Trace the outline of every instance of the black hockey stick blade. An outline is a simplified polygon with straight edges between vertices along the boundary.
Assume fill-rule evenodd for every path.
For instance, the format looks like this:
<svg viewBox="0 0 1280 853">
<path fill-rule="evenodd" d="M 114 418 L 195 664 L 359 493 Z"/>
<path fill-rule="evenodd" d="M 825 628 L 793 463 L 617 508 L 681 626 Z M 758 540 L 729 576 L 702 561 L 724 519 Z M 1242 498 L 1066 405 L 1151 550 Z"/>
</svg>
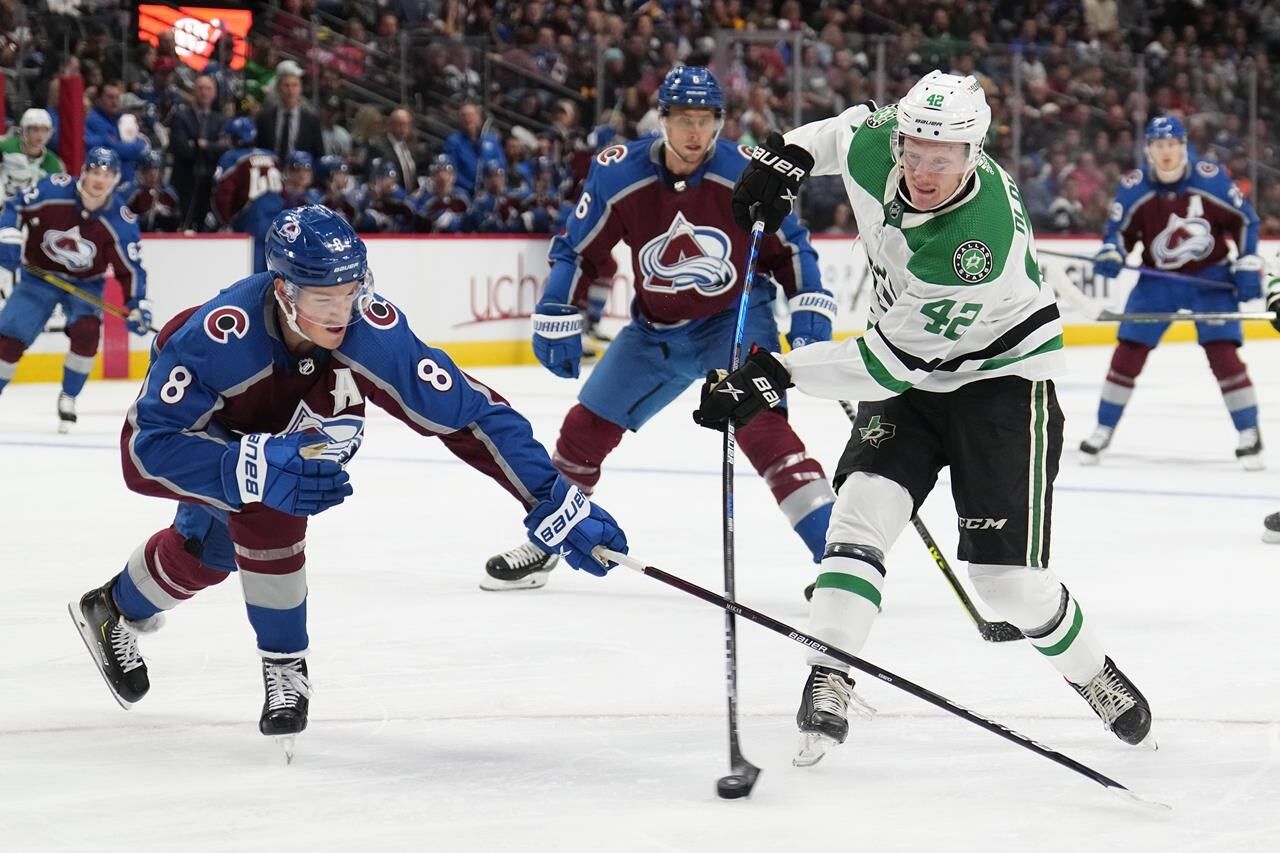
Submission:
<svg viewBox="0 0 1280 853">
<path fill-rule="evenodd" d="M 977 625 L 981 638 L 990 642 L 1009 642 L 1023 639 L 1024 635 L 1017 627 L 1007 622 L 993 622 L 982 620 Z"/>
<path fill-rule="evenodd" d="M 829 656 L 865 673 L 1070 770 L 1120 795 L 1122 799 L 1160 810 L 1171 810 L 1168 805 L 1139 796 L 1117 781 L 1000 723 L 969 710 L 930 690 L 900 677 L 850 653 L 829 645 L 769 616 L 625 554 L 600 547 L 595 552 L 600 556 L 648 576 L 788 638 L 808 648 Z"/>
</svg>

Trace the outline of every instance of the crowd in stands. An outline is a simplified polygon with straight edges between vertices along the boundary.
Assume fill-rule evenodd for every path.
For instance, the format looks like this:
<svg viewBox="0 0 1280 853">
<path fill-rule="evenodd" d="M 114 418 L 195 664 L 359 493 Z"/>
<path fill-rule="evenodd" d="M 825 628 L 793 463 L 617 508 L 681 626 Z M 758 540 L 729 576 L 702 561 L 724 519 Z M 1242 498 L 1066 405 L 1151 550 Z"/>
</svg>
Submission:
<svg viewBox="0 0 1280 853">
<path fill-rule="evenodd" d="M 172 31 L 134 49 L 133 4 L 119 0 L 0 0 L 0 66 L 6 74 L 6 110 L 11 127 L 28 104 L 57 106 L 58 75 L 79 71 L 89 106 L 86 135 L 118 149 L 133 187 L 167 187 L 178 208 L 150 216 L 149 228 L 199 231 L 228 227 L 216 203 L 215 173 L 225 152 L 256 148 L 276 158 L 280 177 L 266 183 L 289 203 L 323 199 L 367 232 L 552 233 L 571 209 L 592 157 L 603 145 L 660 133 L 655 98 L 662 77 L 674 64 L 712 64 L 729 99 L 721 136 L 745 145 L 876 96 L 895 101 L 917 77 L 934 68 L 978 76 L 994 113 L 986 151 L 1018 176 L 1024 199 L 1039 233 L 1099 233 L 1120 175 L 1142 163 L 1141 127 L 1152 114 L 1175 113 L 1185 120 L 1195 156 L 1221 162 L 1260 211 L 1264 235 L 1280 235 L 1280 155 L 1274 133 L 1280 70 L 1280 0 L 1153 0 L 1132 5 L 1106 0 L 934 0 L 923 2 L 804 0 L 291 0 L 252 4 L 256 22 L 244 46 L 227 34 L 199 74 L 182 61 Z M 847 233 L 853 225 L 838 180 L 807 184 L 802 213 L 815 232 Z M 230 137 L 227 126 L 237 116 L 250 119 L 253 136 Z M 751 41 L 751 33 L 779 30 L 801 39 Z M 244 68 L 232 70 L 236 46 L 248 49 Z"/>
</svg>

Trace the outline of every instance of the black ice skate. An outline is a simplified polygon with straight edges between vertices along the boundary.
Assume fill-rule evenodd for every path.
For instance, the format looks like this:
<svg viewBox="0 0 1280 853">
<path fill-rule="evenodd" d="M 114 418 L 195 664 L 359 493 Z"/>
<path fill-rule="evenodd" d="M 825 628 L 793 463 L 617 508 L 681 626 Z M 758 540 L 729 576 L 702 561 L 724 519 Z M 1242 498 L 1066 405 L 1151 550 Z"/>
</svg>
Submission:
<svg viewBox="0 0 1280 853">
<path fill-rule="evenodd" d="M 86 593 L 79 601 L 68 604 L 68 610 L 87 648 L 111 692 L 121 707 L 128 709 L 149 691 L 149 679 L 146 665 L 137 648 L 138 633 L 148 633 L 158 629 L 162 624 L 163 616 L 159 614 L 141 622 L 130 621 L 122 616 L 115 603 L 112 594 L 112 582 L 103 587 Z"/>
<path fill-rule="evenodd" d="M 59 419 L 59 425 L 58 429 L 59 433 L 68 433 L 72 427 L 77 421 L 75 398 L 65 393 L 60 393 L 57 402 L 57 408 Z"/>
<path fill-rule="evenodd" d="M 792 765 L 799 767 L 811 766 L 820 761 L 830 747 L 844 742 L 848 733 L 847 715 L 852 702 L 855 713 L 869 720 L 876 711 L 853 691 L 854 682 L 846 673 L 823 666 L 813 666 L 805 685 L 796 719 L 801 735 L 800 747 Z"/>
<path fill-rule="evenodd" d="M 1239 431 L 1239 440 L 1235 455 L 1245 469 L 1250 471 L 1261 470 L 1265 469 L 1265 462 L 1262 454 L 1263 446 L 1258 428 L 1247 428 Z"/>
<path fill-rule="evenodd" d="M 263 735 L 275 737 L 285 753 L 287 764 L 292 761 L 296 736 L 306 729 L 309 709 L 309 698 L 312 692 L 305 660 L 300 657 L 263 657 L 263 675 L 265 698 L 259 725 L 260 731 Z"/>
<path fill-rule="evenodd" d="M 1150 706 L 1135 686 L 1115 665 L 1111 659 L 1107 657 L 1102 671 L 1083 686 L 1068 682 L 1089 704 L 1102 721 L 1105 728 L 1114 734 L 1122 741 L 1131 745 L 1146 745 L 1153 749 L 1157 748 L 1154 739 L 1149 739 L 1152 722 Z"/>
<path fill-rule="evenodd" d="M 546 584 L 549 573 L 558 563 L 559 556 L 546 552 L 531 542 L 527 541 L 514 548 L 490 558 L 485 565 L 486 575 L 479 584 L 481 589 L 491 591 L 502 591 L 540 588 Z"/>
<path fill-rule="evenodd" d="M 806 602 L 811 602 L 816 586 L 816 581 L 806 586 L 803 592 Z"/>
<path fill-rule="evenodd" d="M 1080 464 L 1085 465 L 1096 465 L 1100 460 L 1100 455 L 1109 445 L 1114 431 L 1113 427 L 1098 425 L 1091 436 L 1081 442 L 1079 447 L 1080 453 Z"/>
<path fill-rule="evenodd" d="M 1264 522 L 1264 526 L 1263 541 L 1269 543 L 1280 543 L 1280 511 L 1267 516 Z"/>
</svg>

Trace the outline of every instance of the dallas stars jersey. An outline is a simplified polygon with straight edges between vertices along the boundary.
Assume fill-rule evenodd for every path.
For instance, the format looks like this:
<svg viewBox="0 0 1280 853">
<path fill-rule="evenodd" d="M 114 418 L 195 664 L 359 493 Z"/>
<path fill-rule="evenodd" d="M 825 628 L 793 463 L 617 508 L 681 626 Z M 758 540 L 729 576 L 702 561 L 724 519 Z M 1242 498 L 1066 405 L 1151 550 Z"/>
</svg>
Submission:
<svg viewBox="0 0 1280 853">
<path fill-rule="evenodd" d="M 53 151 L 46 146 L 42 155 L 34 159 L 30 158 L 23 152 L 21 139 L 16 134 L 0 139 L 0 202 L 33 188 L 43 177 L 64 171 L 63 163 Z"/>
<path fill-rule="evenodd" d="M 900 172 L 891 155 L 890 136 L 897 123 L 895 104 L 870 115 L 861 104 L 834 118 L 808 124 L 785 135 L 787 142 L 800 145 L 815 157 L 814 175 L 842 175 L 873 275 L 873 296 L 866 333 L 862 338 L 803 346 L 782 358 L 799 390 L 820 397 L 869 401 L 888 398 L 912 388 L 943 393 L 982 379 L 1011 375 L 1039 381 L 1059 375 L 1065 370 L 1061 321 L 1052 290 L 1041 282 L 1029 219 L 1013 179 L 986 155 L 956 199 L 937 211 L 916 212 L 899 192 Z"/>
</svg>

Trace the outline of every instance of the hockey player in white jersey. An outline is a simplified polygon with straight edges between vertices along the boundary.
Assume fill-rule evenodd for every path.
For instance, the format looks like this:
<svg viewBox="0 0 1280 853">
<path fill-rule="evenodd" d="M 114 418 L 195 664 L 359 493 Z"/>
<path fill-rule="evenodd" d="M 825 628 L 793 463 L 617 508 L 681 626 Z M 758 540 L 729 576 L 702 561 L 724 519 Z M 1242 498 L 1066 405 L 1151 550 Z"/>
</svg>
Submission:
<svg viewBox="0 0 1280 853">
<path fill-rule="evenodd" d="M 839 489 L 811 607 L 811 634 L 856 655 L 862 649 L 880 605 L 886 570 L 884 555 L 932 489 L 940 468 L 951 466 L 952 490 L 960 520 L 959 554 L 978 593 L 1000 617 L 1016 625 L 1121 741 L 1135 745 L 1147 739 L 1152 724 L 1149 704 L 1106 654 L 1075 598 L 1048 567 L 1052 486 L 1061 455 L 1063 418 L 1051 379 L 1064 371 L 1062 327 L 1053 294 L 1040 278 L 1029 219 L 1013 179 L 982 151 L 991 115 L 978 81 L 933 71 L 917 83 L 900 103 L 873 112 L 860 104 L 833 118 L 808 124 L 758 147 L 733 192 L 734 217 L 744 228 L 761 219 L 767 230 L 777 226 L 807 174 L 843 176 L 875 284 L 867 331 L 862 338 L 809 344 L 782 356 L 756 350 L 735 374 L 710 373 L 695 420 L 712 428 L 743 424 L 775 403 L 790 385 L 814 396 L 862 402 L 835 479 Z M 848 734 L 847 714 L 853 687 L 847 666 L 814 650 L 797 720 L 802 736 L 797 765 L 810 765 Z"/>
</svg>

